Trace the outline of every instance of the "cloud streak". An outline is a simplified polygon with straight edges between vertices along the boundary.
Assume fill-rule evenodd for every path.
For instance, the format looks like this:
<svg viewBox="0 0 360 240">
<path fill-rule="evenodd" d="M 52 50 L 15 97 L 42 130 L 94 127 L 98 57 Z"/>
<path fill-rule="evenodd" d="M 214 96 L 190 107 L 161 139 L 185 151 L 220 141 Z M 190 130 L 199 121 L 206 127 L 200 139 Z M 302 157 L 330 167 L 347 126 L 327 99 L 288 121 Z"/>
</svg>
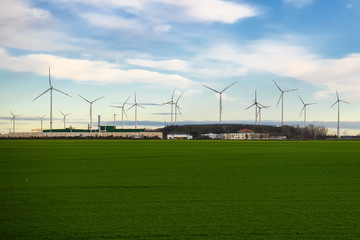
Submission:
<svg viewBox="0 0 360 240">
<path fill-rule="evenodd" d="M 90 81 L 101 83 L 115 83 L 124 84 L 139 83 L 159 85 L 163 87 L 170 87 L 187 88 L 192 86 L 196 83 L 191 80 L 182 76 L 174 74 L 165 74 L 154 71 L 135 69 L 124 70 L 120 69 L 120 65 L 103 61 L 96 61 L 73 59 L 65 58 L 47 54 L 32 54 L 21 56 L 10 56 L 5 50 L 0 48 L 0 63 L 3 68 L 17 72 L 30 72 L 38 74 L 46 74 L 45 66 L 51 65 L 53 68 L 52 75 L 56 76 L 57 78 L 68 79 L 81 82 Z"/>
</svg>

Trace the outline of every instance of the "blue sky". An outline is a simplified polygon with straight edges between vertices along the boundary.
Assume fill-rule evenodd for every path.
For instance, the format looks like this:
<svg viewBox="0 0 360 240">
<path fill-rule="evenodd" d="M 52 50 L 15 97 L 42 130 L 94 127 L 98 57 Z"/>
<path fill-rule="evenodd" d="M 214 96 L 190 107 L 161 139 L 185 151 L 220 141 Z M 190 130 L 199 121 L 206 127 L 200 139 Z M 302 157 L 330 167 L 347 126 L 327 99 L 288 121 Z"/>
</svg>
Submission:
<svg viewBox="0 0 360 240">
<path fill-rule="evenodd" d="M 12 126 L 10 110 L 20 115 L 16 121 L 16 131 L 30 131 L 41 126 L 36 116 L 46 115 L 43 127 L 49 128 L 49 93 L 33 102 L 32 100 L 48 88 L 48 67 L 51 66 L 51 74 L 54 87 L 71 95 L 71 99 L 55 91 L 53 107 L 54 129 L 63 127 L 61 111 L 72 114 L 67 117 L 68 124 L 78 128 L 86 128 L 89 121 L 89 104 L 80 98 L 79 94 L 90 100 L 106 95 L 92 106 L 94 123 L 97 115 L 101 115 L 103 121 L 112 121 L 113 114 L 121 111 L 108 106 L 122 104 L 128 96 L 133 103 L 135 91 L 139 103 L 161 103 L 169 101 L 175 88 L 175 98 L 184 92 L 179 102 L 183 112 L 178 121 L 218 121 L 219 110 L 218 95 L 201 85 L 205 85 L 220 90 L 235 81 L 239 81 L 223 94 L 223 121 L 237 123 L 254 121 L 254 109 L 245 110 L 251 103 L 256 88 L 259 103 L 272 107 L 262 112 L 262 120 L 280 124 L 280 107 L 276 107 L 279 96 L 279 92 L 272 80 L 276 81 L 282 89 L 299 88 L 297 92 L 290 92 L 285 95 L 284 123 L 301 122 L 303 118 L 299 116 L 302 106 L 298 94 L 307 102 L 319 103 L 308 108 L 308 120 L 312 122 L 329 122 L 326 126 L 336 128 L 337 108 L 329 108 L 336 100 L 336 88 L 342 99 L 351 103 L 341 105 L 341 120 L 353 128 L 360 128 L 359 96 L 360 88 L 360 33 L 358 25 L 360 21 L 360 1 L 356 0 L 240 0 L 182 0 L 51 0 L 1 0 L 0 5 L 0 99 L 0 133 L 7 133 Z M 138 121 L 170 122 L 169 105 L 161 106 L 146 105 L 146 109 L 138 109 Z M 128 127 L 133 127 L 134 113 L 133 108 L 127 112 Z"/>
</svg>

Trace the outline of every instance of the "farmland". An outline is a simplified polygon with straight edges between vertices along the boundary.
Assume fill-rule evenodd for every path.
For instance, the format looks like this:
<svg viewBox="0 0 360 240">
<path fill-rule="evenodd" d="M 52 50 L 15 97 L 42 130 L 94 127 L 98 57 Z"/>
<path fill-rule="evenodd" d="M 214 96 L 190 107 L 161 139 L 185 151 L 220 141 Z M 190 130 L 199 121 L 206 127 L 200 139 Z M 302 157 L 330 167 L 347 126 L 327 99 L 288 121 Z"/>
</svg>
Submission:
<svg viewBox="0 0 360 240">
<path fill-rule="evenodd" d="M 278 142 L 270 141 L 258 142 L 228 141 L 90 140 L 4 140 L 0 142 L 0 236 L 4 239 L 360 239 L 360 142 L 322 141 L 290 141 Z"/>
</svg>

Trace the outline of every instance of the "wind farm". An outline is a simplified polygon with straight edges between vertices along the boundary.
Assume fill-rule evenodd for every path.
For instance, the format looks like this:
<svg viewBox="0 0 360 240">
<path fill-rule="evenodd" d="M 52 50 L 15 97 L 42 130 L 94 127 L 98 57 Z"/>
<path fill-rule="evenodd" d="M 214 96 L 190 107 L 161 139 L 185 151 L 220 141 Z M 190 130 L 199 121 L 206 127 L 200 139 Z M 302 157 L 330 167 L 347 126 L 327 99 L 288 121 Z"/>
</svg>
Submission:
<svg viewBox="0 0 360 240">
<path fill-rule="evenodd" d="M 355 240 L 360 238 L 360 147 L 360 80 L 360 37 L 358 27 L 360 20 L 360 1 L 280 0 L 276 1 L 224 0 L 177 1 L 173 0 L 54 0 L 0 0 L 0 239 L 13 240 L 86 240 L 223 240 L 227 239 L 254 240 Z"/>
</svg>

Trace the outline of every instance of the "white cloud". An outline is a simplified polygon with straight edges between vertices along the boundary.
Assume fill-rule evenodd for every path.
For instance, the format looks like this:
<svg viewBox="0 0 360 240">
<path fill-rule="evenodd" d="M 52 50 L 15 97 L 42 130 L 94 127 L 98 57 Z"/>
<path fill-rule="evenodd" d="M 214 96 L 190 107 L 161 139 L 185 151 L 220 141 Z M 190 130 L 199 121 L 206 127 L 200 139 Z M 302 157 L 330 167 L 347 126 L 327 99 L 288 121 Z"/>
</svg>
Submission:
<svg viewBox="0 0 360 240">
<path fill-rule="evenodd" d="M 84 13 L 79 16 L 86 20 L 91 24 L 98 27 L 109 29 L 125 30 L 132 31 L 142 31 L 144 28 L 140 23 L 135 20 L 121 17 L 113 15 L 109 15 L 96 13 Z"/>
<path fill-rule="evenodd" d="M 11 0 L 2 0 L 0 3 L 0 45 L 15 48 L 31 50 L 41 50 L 45 51 L 50 50 L 64 50 L 75 49 L 72 43 L 76 42 L 78 41 L 61 32 L 58 32 L 50 28 L 50 26 L 56 25 L 56 21 L 49 12 L 43 9 L 32 7 L 27 1 Z"/>
<path fill-rule="evenodd" d="M 140 0 L 130 1 L 102 0 L 77 0 L 73 1 L 67 0 L 59 0 L 57 1 L 68 3 L 70 4 L 75 2 L 84 4 L 97 6 L 100 9 L 105 9 L 120 8 L 130 13 L 142 18 L 153 21 L 155 19 L 161 19 L 161 21 L 182 21 L 190 22 L 188 21 L 205 22 L 219 22 L 228 24 L 232 24 L 244 18 L 253 17 L 259 15 L 260 11 L 255 7 L 248 4 L 238 3 L 221 0 L 196 0 L 198 1 L 186 0 L 179 1 L 173 0 Z"/>
<path fill-rule="evenodd" d="M 297 8 L 302 8 L 308 5 L 309 5 L 315 1 L 313 0 L 283 0 L 284 3 L 291 5 Z"/>
<path fill-rule="evenodd" d="M 199 0 L 195 1 L 189 0 L 178 1 L 170 0 L 155 0 L 156 2 L 160 2 L 175 6 L 184 8 L 186 15 L 196 21 L 207 22 L 220 22 L 230 24 L 232 24 L 244 18 L 252 17 L 256 16 L 260 14 L 259 10 L 249 5 L 236 3 L 230 1 L 214 0 Z"/>
<path fill-rule="evenodd" d="M 270 73 L 274 75 L 294 78 L 322 88 L 326 87 L 327 89 L 318 93 L 318 97 L 324 97 L 325 94 L 333 93 L 337 88 L 349 97 L 353 98 L 357 97 L 360 90 L 360 82 L 357 80 L 360 75 L 360 54 L 350 54 L 338 59 L 327 59 L 311 53 L 306 47 L 294 45 L 284 41 L 265 40 L 254 41 L 246 45 L 244 44 L 240 47 L 229 44 L 225 44 L 213 47 L 208 49 L 204 52 L 199 53 L 205 66 L 208 62 L 212 66 L 218 65 L 216 69 L 222 70 L 224 66 L 229 66 L 228 70 L 223 72 L 223 77 L 229 77 L 239 69 L 243 69 L 244 74 L 250 72 L 259 73 Z M 240 71 L 238 75 L 243 75 Z"/>
<path fill-rule="evenodd" d="M 2 68 L 17 72 L 30 72 L 38 74 L 46 74 L 46 66 L 51 65 L 53 70 L 52 74 L 58 78 L 69 79 L 77 81 L 93 81 L 101 83 L 137 83 L 154 84 L 158 86 L 185 88 L 191 87 L 195 84 L 192 80 L 175 74 L 164 74 L 154 71 L 150 71 L 138 69 L 121 70 L 119 65 L 103 61 L 91 61 L 87 60 L 71 59 L 45 54 L 32 54 L 16 57 L 8 55 L 5 50 L 0 48 L 0 64 Z"/>
<path fill-rule="evenodd" d="M 180 71 L 185 72 L 189 71 L 189 67 L 186 61 L 184 61 L 176 59 L 159 61 L 148 60 L 138 59 L 126 59 L 127 63 L 132 65 L 150 68 L 153 68 L 161 70 L 176 71 Z"/>
</svg>

